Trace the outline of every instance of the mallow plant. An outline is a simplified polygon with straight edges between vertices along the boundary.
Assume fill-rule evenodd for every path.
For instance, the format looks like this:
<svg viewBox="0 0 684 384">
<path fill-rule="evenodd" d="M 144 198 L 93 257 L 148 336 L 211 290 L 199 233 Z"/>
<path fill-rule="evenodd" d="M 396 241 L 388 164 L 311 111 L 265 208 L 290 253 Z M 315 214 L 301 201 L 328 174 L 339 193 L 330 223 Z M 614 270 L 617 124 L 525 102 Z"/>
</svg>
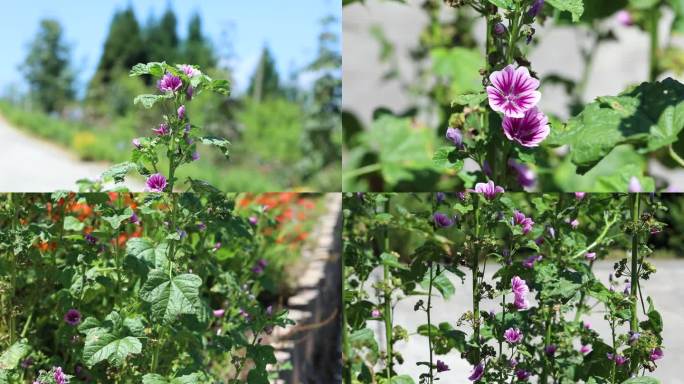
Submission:
<svg viewBox="0 0 684 384">
<path fill-rule="evenodd" d="M 228 80 L 215 80 L 205 74 L 196 66 L 186 64 L 178 65 L 170 65 L 164 62 L 152 62 L 144 64 L 137 64 L 130 70 L 130 76 L 149 76 L 156 87 L 154 94 L 143 94 L 136 97 L 133 102 L 147 109 L 157 107 L 162 111 L 158 124 L 150 128 L 149 135 L 132 139 L 133 150 L 131 161 L 115 165 L 102 175 L 104 180 L 123 181 L 127 173 L 134 171 L 145 178 L 146 190 L 152 192 L 173 191 L 177 184 L 176 170 L 183 165 L 200 160 L 197 144 L 211 145 L 218 148 L 228 158 L 230 144 L 226 139 L 201 135 L 201 128 L 193 124 L 187 109 L 188 103 L 205 91 L 211 91 L 223 95 L 231 93 Z"/>
<path fill-rule="evenodd" d="M 237 210 L 234 196 L 205 188 L 201 192 L 132 194 L 124 193 L 96 193 L 10 194 L 0 195 L 0 383 L 62 384 L 71 382 L 106 383 L 267 383 L 278 370 L 273 348 L 267 341 L 274 328 L 290 324 L 287 312 L 265 294 L 270 266 L 265 256 L 276 245 L 265 234 L 269 227 L 275 232 L 275 218 L 263 210 L 243 212 Z"/>
<path fill-rule="evenodd" d="M 481 69 L 482 91 L 457 95 L 452 104 L 452 112 L 444 140 L 449 144 L 435 151 L 433 159 L 436 166 L 448 173 L 460 177 L 465 187 L 472 187 L 474 183 L 492 181 L 506 189 L 519 190 L 536 187 L 542 190 L 559 181 L 551 179 L 558 161 L 546 151 L 561 147 L 563 156 L 566 152 L 577 174 L 582 175 L 590 171 L 600 162 L 609 157 L 616 166 L 596 184 L 592 184 L 592 191 L 649 191 L 666 187 L 665 183 L 657 184 L 642 165 L 621 163 L 613 159 L 621 152 L 668 153 L 672 163 L 684 165 L 674 146 L 684 126 L 684 85 L 672 78 L 656 81 L 660 74 L 657 24 L 661 13 L 658 7 L 667 5 L 677 13 L 673 27 L 680 24 L 684 11 L 677 1 L 622 1 L 632 12 L 623 9 L 621 15 L 644 15 L 645 21 L 638 21 L 650 29 L 651 40 L 649 81 L 628 88 L 619 94 L 599 97 L 592 102 L 577 108 L 579 112 L 566 121 L 547 115 L 539 103 L 545 97 L 540 87 L 540 78 L 527 56 L 532 39 L 544 39 L 537 33 L 538 25 L 550 17 L 557 19 L 564 17 L 578 23 L 586 10 L 598 14 L 615 12 L 616 3 L 600 2 L 586 5 L 580 0 L 445 0 L 446 4 L 459 9 L 471 8 L 485 20 L 486 28 L 484 49 L 485 59 Z M 465 159 L 473 160 L 480 167 L 478 172 L 464 172 Z"/>
<path fill-rule="evenodd" d="M 662 338 L 663 320 L 648 292 L 642 288 L 642 281 L 650 278 L 656 268 L 647 260 L 652 251 L 648 240 L 665 229 L 655 216 L 664 209 L 657 195 L 628 194 L 537 194 L 505 193 L 494 185 L 479 184 L 475 190 L 454 195 L 434 194 L 403 195 L 348 193 L 344 199 L 344 326 L 343 343 L 344 383 L 435 383 L 462 358 L 472 368 L 459 382 L 490 383 L 659 383 L 654 373 L 661 359 L 666 356 Z M 423 359 L 417 362 L 419 375 L 401 374 L 404 358 L 396 348 L 398 341 L 414 350 L 418 344 L 424 346 Z M 394 310 L 399 301 L 406 301 L 425 321 L 415 329 L 406 329 L 403 317 Z M 597 276 L 594 270 L 595 261 L 617 255 L 611 276 Z M 601 314 L 611 332 L 599 334 L 589 319 L 591 313 Z M 467 304 L 468 310 L 459 314 L 448 306 L 456 301 Z M 449 313 L 449 321 L 435 322 L 434 312 Z M 469 284 L 470 298 L 459 292 L 459 284 Z M 433 298 L 441 297 L 445 303 L 435 308 Z"/>
</svg>

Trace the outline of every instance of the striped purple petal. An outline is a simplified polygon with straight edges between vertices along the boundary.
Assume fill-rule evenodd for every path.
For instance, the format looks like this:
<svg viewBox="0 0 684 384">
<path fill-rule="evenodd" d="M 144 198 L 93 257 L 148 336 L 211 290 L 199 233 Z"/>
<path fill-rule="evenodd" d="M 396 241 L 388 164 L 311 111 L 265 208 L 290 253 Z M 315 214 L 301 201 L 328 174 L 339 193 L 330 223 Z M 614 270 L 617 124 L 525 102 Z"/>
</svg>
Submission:
<svg viewBox="0 0 684 384">
<path fill-rule="evenodd" d="M 541 93 L 537 91 L 539 84 L 538 80 L 530 76 L 528 69 L 525 67 L 518 67 L 516 70 L 513 65 L 509 65 L 502 70 L 493 72 L 489 78 L 492 85 L 487 87 L 488 98 L 490 107 L 494 110 L 502 113 L 508 117 L 513 117 L 522 118 L 525 112 L 537 105 L 541 97 Z"/>
<path fill-rule="evenodd" d="M 526 111 L 522 118 L 504 116 L 502 126 L 504 133 L 509 140 L 516 141 L 521 145 L 527 147 L 536 147 L 547 137 L 550 131 L 547 117 L 536 107 Z"/>
</svg>

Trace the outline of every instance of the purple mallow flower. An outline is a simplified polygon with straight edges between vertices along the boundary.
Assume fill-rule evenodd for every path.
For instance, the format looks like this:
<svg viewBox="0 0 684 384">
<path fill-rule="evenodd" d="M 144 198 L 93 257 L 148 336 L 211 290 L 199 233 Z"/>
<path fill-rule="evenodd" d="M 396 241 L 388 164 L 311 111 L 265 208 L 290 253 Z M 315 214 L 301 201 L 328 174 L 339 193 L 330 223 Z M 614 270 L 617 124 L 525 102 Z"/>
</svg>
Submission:
<svg viewBox="0 0 684 384">
<path fill-rule="evenodd" d="M 213 310 L 212 313 L 214 317 L 219 318 L 223 317 L 225 313 L 225 310 L 223 309 L 215 309 L 217 310 Z"/>
<path fill-rule="evenodd" d="M 436 227 L 443 228 L 447 228 L 452 226 L 454 222 L 453 221 L 449 216 L 445 214 L 440 212 L 436 212 L 433 216 L 433 220 L 435 224 Z"/>
<path fill-rule="evenodd" d="M 515 371 L 516 378 L 520 381 L 527 381 L 531 375 L 531 373 L 527 371 L 520 369 Z"/>
<path fill-rule="evenodd" d="M 630 331 L 629 334 L 630 335 L 628 341 L 629 344 L 632 344 L 638 341 L 640 337 L 641 336 L 639 332 L 634 332 Z"/>
<path fill-rule="evenodd" d="M 521 342 L 523 338 L 523 335 L 521 331 L 517 328 L 508 328 L 504 333 L 504 338 L 508 343 L 513 344 L 517 344 Z"/>
<path fill-rule="evenodd" d="M 72 309 L 74 308 L 68 310 L 64 316 L 64 321 L 68 324 L 72 326 L 74 326 L 78 325 L 81 321 L 81 313 L 76 309 Z"/>
<path fill-rule="evenodd" d="M 486 183 L 477 183 L 475 186 L 474 192 L 478 193 L 482 193 L 486 199 L 491 200 L 495 198 L 498 193 L 504 193 L 504 189 L 500 186 L 496 186 L 491 180 Z"/>
<path fill-rule="evenodd" d="M 56 384 L 68 384 L 69 382 L 68 378 L 65 376 L 61 367 L 57 367 L 53 368 L 53 377 L 55 381 Z"/>
<path fill-rule="evenodd" d="M 446 138 L 456 146 L 457 148 L 462 149 L 463 147 L 463 141 L 462 134 L 460 130 L 456 128 L 448 127 L 446 133 Z"/>
<path fill-rule="evenodd" d="M 526 298 L 525 295 L 529 293 L 529 289 L 525 281 L 518 276 L 514 276 L 511 280 L 511 289 L 514 295 L 514 306 L 519 310 L 524 310 L 529 308 L 529 303 Z"/>
<path fill-rule="evenodd" d="M 544 349 L 544 352 L 549 356 L 553 357 L 555 354 L 557 350 L 557 346 L 554 344 L 549 344 L 551 345 L 547 345 Z"/>
<path fill-rule="evenodd" d="M 544 0 L 534 0 L 528 11 L 528 15 L 532 17 L 536 17 L 538 15 L 542 8 L 545 2 Z"/>
<path fill-rule="evenodd" d="M 450 370 L 448 365 L 442 361 L 441 360 L 437 360 L 436 365 L 436 369 L 438 373 L 444 372 Z"/>
<path fill-rule="evenodd" d="M 184 105 L 182 105 L 178 108 L 177 113 L 177 115 L 180 120 L 182 120 L 186 117 L 185 116 L 186 109 Z"/>
<path fill-rule="evenodd" d="M 664 356 L 664 354 L 661 348 L 659 347 L 652 349 L 649 355 L 649 359 L 652 361 L 656 361 L 662 359 Z"/>
<path fill-rule="evenodd" d="M 607 353 L 606 357 L 607 355 L 608 360 L 614 361 L 618 366 L 624 365 L 624 364 L 630 360 L 626 357 L 620 354 L 617 354 Z"/>
<path fill-rule="evenodd" d="M 628 187 L 628 192 L 633 193 L 635 193 L 642 192 L 642 188 L 641 184 L 639 180 L 636 176 L 632 176 L 630 179 Z"/>
<path fill-rule="evenodd" d="M 530 218 L 525 216 L 522 212 L 518 211 L 515 211 L 513 217 L 513 224 L 516 225 L 521 226 L 523 234 L 526 234 L 530 232 L 534 224 L 534 221 Z"/>
<path fill-rule="evenodd" d="M 517 174 L 517 180 L 518 184 L 522 187 L 530 187 L 534 186 L 536 180 L 536 176 L 534 172 L 530 168 L 524 164 L 516 162 L 514 159 L 509 159 L 508 164 L 509 168 L 513 169 Z"/>
<path fill-rule="evenodd" d="M 257 275 L 263 273 L 264 270 L 268 264 L 268 261 L 262 258 L 258 260 L 252 269 L 252 272 Z"/>
<path fill-rule="evenodd" d="M 547 118 L 537 107 L 533 107 L 527 110 L 521 118 L 504 116 L 502 126 L 505 135 L 509 140 L 514 141 L 525 147 L 536 147 L 549 135 L 550 131 Z"/>
<path fill-rule="evenodd" d="M 249 222 L 252 226 L 256 226 L 258 223 L 258 218 L 255 216 L 250 216 L 248 220 Z"/>
<path fill-rule="evenodd" d="M 484 364 L 481 361 L 480 363 L 473 367 L 473 369 L 470 374 L 468 378 L 468 380 L 475 382 L 480 380 L 484 374 L 485 368 Z"/>
<path fill-rule="evenodd" d="M 516 69 L 513 65 L 509 65 L 502 70 L 493 72 L 489 78 L 492 84 L 487 87 L 488 98 L 490 107 L 495 111 L 502 112 L 505 116 L 519 118 L 523 118 L 526 111 L 534 107 L 539 101 L 541 97 L 541 93 L 537 91 L 539 84 L 538 80 L 530 76 L 528 69 L 521 66 Z"/>
<path fill-rule="evenodd" d="M 626 26 L 631 26 L 635 23 L 631 14 L 628 10 L 623 9 L 623 10 L 618 11 L 616 15 L 617 20 L 621 25 Z"/>
<path fill-rule="evenodd" d="M 540 261 L 544 258 L 543 257 L 542 255 L 534 255 L 530 256 L 524 260 L 523 259 L 522 265 L 526 268 L 530 269 L 533 268 L 535 263 Z"/>
<path fill-rule="evenodd" d="M 371 311 L 371 317 L 373 318 L 377 318 L 381 317 L 381 313 L 379 309 L 375 308 Z"/>
<path fill-rule="evenodd" d="M 494 25 L 493 30 L 494 34 L 498 36 L 502 36 L 506 31 L 506 28 L 503 23 L 499 22 Z"/>
<path fill-rule="evenodd" d="M 593 349 L 591 344 L 586 344 L 588 345 L 582 345 L 579 350 L 580 353 L 584 355 L 586 355 L 592 352 Z"/>
<path fill-rule="evenodd" d="M 221 248 L 222 244 L 221 242 L 216 242 L 213 248 L 215 249 L 213 250 L 217 250 Z"/>
<path fill-rule="evenodd" d="M 200 159 L 200 155 L 199 152 L 196 151 L 192 153 L 191 157 L 192 161 L 196 161 Z"/>
<path fill-rule="evenodd" d="M 180 66 L 181 69 L 185 75 L 191 78 L 192 77 L 199 75 L 201 72 L 192 66 L 190 65 L 184 64 Z"/>
<path fill-rule="evenodd" d="M 441 192 L 437 192 L 435 195 L 435 199 L 437 203 L 437 204 L 441 204 L 446 198 L 446 197 L 445 193 Z"/>
<path fill-rule="evenodd" d="M 585 254 L 585 258 L 590 261 L 594 261 L 596 258 L 596 252 L 588 252 L 586 253 Z"/>
<path fill-rule="evenodd" d="M 575 197 L 577 200 L 581 200 L 584 199 L 584 198 L 586 194 L 585 192 L 575 192 Z"/>
<path fill-rule="evenodd" d="M 163 192 L 167 185 L 167 180 L 161 173 L 157 173 L 152 175 L 148 178 L 146 182 L 147 190 L 151 192 Z"/>
<path fill-rule="evenodd" d="M 133 146 L 137 149 L 140 149 L 141 145 L 141 142 L 139 138 L 134 138 L 132 141 Z"/>
<path fill-rule="evenodd" d="M 98 243 L 98 239 L 96 237 L 89 233 L 87 233 L 84 237 L 86 241 L 87 242 L 91 245 L 94 245 Z"/>
<path fill-rule="evenodd" d="M 180 78 L 173 75 L 167 72 L 158 83 L 158 87 L 160 91 L 165 92 L 175 92 L 179 90 L 182 86 L 182 81 Z"/>
<path fill-rule="evenodd" d="M 167 135 L 170 131 L 168 124 L 164 123 L 161 123 L 157 128 L 153 128 L 153 132 L 158 135 L 160 136 Z"/>
<path fill-rule="evenodd" d="M 580 223 L 578 219 L 576 218 L 569 222 L 569 223 L 572 228 L 572 229 L 576 229 L 578 227 Z"/>
<path fill-rule="evenodd" d="M 140 222 L 140 220 L 138 216 L 134 211 L 133 213 L 130 217 L 130 222 L 134 224 L 139 224 Z"/>
</svg>

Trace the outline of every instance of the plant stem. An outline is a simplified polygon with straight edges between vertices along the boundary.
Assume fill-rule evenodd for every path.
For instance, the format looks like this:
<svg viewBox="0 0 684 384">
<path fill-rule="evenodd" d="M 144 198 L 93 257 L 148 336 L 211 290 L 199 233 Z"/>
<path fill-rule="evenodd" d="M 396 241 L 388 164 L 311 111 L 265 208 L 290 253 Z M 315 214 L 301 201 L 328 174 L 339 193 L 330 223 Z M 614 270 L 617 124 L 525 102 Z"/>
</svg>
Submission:
<svg viewBox="0 0 684 384">
<path fill-rule="evenodd" d="M 653 6 L 651 10 L 648 13 L 649 20 L 648 24 L 650 41 L 650 46 L 649 77 L 649 81 L 652 82 L 656 81 L 659 73 L 658 62 L 658 46 L 659 34 L 658 27 L 659 11 L 657 6 Z"/>
<path fill-rule="evenodd" d="M 391 296 L 392 292 L 390 286 L 392 278 L 389 266 L 385 264 L 383 267 L 384 297 L 384 317 L 386 340 L 386 351 L 387 355 L 386 360 L 386 376 L 389 383 L 390 382 L 393 369 L 393 356 L 392 315 Z M 384 252 L 390 253 L 390 247 L 389 228 L 386 226 L 384 236 Z M 390 203 L 389 205 L 389 198 L 385 204 L 385 213 L 389 213 Z"/>
<path fill-rule="evenodd" d="M 355 178 L 361 176 L 381 170 L 381 164 L 375 163 L 358 168 L 347 172 L 342 175 L 343 179 Z"/>
<path fill-rule="evenodd" d="M 345 286 L 347 279 L 345 267 L 345 258 L 343 253 L 340 259 L 341 265 L 341 276 L 342 274 L 341 287 L 342 313 L 342 343 L 343 373 L 342 371 L 343 379 L 345 384 L 352 384 L 352 377 L 350 357 L 351 348 L 348 333 L 346 312 Z"/>
<path fill-rule="evenodd" d="M 426 310 L 427 314 L 428 334 L 429 356 L 429 383 L 433 383 L 433 351 L 432 344 L 431 321 L 431 302 L 433 283 L 434 278 L 433 273 L 433 262 L 430 260 L 429 269 L 430 276 L 429 281 L 428 295 L 427 302 L 427 308 Z"/>
<path fill-rule="evenodd" d="M 546 353 L 545 348 L 542 352 L 544 355 L 544 361 L 542 375 L 540 379 L 540 384 L 545 384 L 548 382 L 549 368 L 549 357 Z M 552 318 L 550 312 L 547 316 L 545 328 L 544 345 L 545 347 L 550 345 L 551 337 L 551 330 Z"/>
<path fill-rule="evenodd" d="M 638 322 L 637 291 L 639 279 L 638 273 L 639 269 L 638 251 L 639 239 L 638 226 L 640 203 L 640 198 L 639 193 L 630 194 L 632 208 L 631 212 L 632 222 L 632 237 L 630 290 L 631 312 L 630 331 L 634 333 L 638 332 Z M 638 364 L 636 350 L 632 354 L 630 361 L 630 372 L 632 376 L 637 372 Z"/>
<path fill-rule="evenodd" d="M 480 360 L 480 330 L 479 307 L 479 301 L 480 299 L 478 282 L 479 280 L 479 269 L 478 265 L 480 253 L 480 249 L 479 245 L 480 241 L 479 204 L 479 196 L 475 195 L 473 199 L 473 203 L 475 216 L 475 229 L 474 250 L 471 261 L 472 281 L 472 295 L 473 317 L 473 338 L 474 342 L 477 347 L 475 351 L 475 359 L 476 365 Z"/>
<path fill-rule="evenodd" d="M 16 290 L 16 255 L 14 250 L 10 250 L 10 280 L 9 303 L 9 346 L 13 345 L 16 339 L 15 334 L 15 312 L 13 302 Z M 10 206 L 12 210 L 12 223 L 11 227 L 13 231 L 17 231 L 18 215 L 19 214 L 17 204 L 15 204 L 16 194 L 12 194 L 10 197 Z M 16 241 L 16 232 L 15 232 L 13 241 Z"/>
<path fill-rule="evenodd" d="M 611 323 L 612 345 L 613 349 L 614 357 L 616 353 L 615 346 L 615 319 L 614 319 L 611 314 Z M 615 384 L 616 369 L 616 365 L 615 358 L 613 358 L 611 370 L 611 384 Z"/>
</svg>

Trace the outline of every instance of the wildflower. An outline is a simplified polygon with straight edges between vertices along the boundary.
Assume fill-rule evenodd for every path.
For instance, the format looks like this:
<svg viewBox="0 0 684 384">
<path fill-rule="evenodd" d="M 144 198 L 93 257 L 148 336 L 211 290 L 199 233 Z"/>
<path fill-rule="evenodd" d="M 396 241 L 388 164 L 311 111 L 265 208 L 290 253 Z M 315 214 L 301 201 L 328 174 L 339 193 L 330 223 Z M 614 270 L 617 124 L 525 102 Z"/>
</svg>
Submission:
<svg viewBox="0 0 684 384">
<path fill-rule="evenodd" d="M 190 65 L 184 64 L 180 66 L 181 69 L 185 75 L 191 78 L 201 74 L 201 72 L 192 66 Z"/>
<path fill-rule="evenodd" d="M 56 384 L 65 384 L 70 383 L 68 379 L 64 374 L 61 367 L 56 367 L 54 368 L 53 369 L 53 376 Z"/>
<path fill-rule="evenodd" d="M 586 355 L 592 352 L 593 349 L 591 344 L 586 344 L 588 345 L 582 345 L 579 350 L 580 353 L 584 355 Z"/>
<path fill-rule="evenodd" d="M 371 317 L 373 318 L 377 318 L 381 317 L 381 313 L 379 309 L 375 308 L 371 311 Z"/>
<path fill-rule="evenodd" d="M 504 338 L 508 343 L 513 344 L 517 344 L 521 342 L 523 338 L 523 335 L 521 331 L 517 328 L 508 328 L 504 333 Z"/>
<path fill-rule="evenodd" d="M 250 216 L 248 220 L 249 222 L 252 226 L 256 226 L 258 223 L 258 218 L 255 216 Z"/>
<path fill-rule="evenodd" d="M 268 261 L 262 258 L 258 260 L 252 269 L 252 272 L 257 275 L 263 273 L 264 270 L 268 264 Z"/>
<path fill-rule="evenodd" d="M 34 361 L 32 357 L 28 357 L 28 358 L 22 360 L 20 364 L 20 365 L 23 369 L 27 369 L 28 368 L 32 365 Z"/>
<path fill-rule="evenodd" d="M 522 227 L 523 234 L 526 234 L 530 232 L 534 223 L 534 222 L 531 218 L 527 217 L 521 212 L 516 210 L 514 213 L 513 218 L 513 223 L 514 225 L 518 225 Z"/>
<path fill-rule="evenodd" d="M 440 360 L 437 360 L 436 365 L 437 372 L 439 373 L 443 372 L 448 371 L 450 370 L 447 364 Z"/>
<path fill-rule="evenodd" d="M 186 117 L 185 116 L 186 109 L 184 105 L 182 105 L 178 108 L 177 113 L 178 119 L 182 120 Z"/>
<path fill-rule="evenodd" d="M 221 242 L 216 242 L 213 248 L 215 249 L 213 250 L 217 250 L 220 249 L 222 245 Z"/>
<path fill-rule="evenodd" d="M 438 205 L 439 204 L 440 204 L 445 200 L 446 196 L 443 192 L 437 192 L 435 195 L 435 199 Z"/>
<path fill-rule="evenodd" d="M 223 317 L 225 313 L 225 310 L 223 309 L 215 309 L 217 310 L 213 310 L 212 313 L 214 317 L 219 318 Z"/>
<path fill-rule="evenodd" d="M 456 146 L 457 148 L 462 149 L 463 147 L 463 141 L 462 134 L 460 130 L 456 128 L 448 127 L 446 133 L 446 138 Z"/>
<path fill-rule="evenodd" d="M 86 241 L 87 242 L 91 245 L 93 245 L 97 244 L 98 240 L 96 237 L 89 233 L 87 233 L 84 237 Z"/>
<path fill-rule="evenodd" d="M 607 353 L 606 357 L 607 355 L 608 360 L 614 361 L 618 366 L 624 365 L 625 363 L 629 361 L 629 359 L 622 355 L 618 354 Z"/>
<path fill-rule="evenodd" d="M 449 216 L 445 214 L 440 212 L 436 212 L 433 216 L 433 220 L 436 227 L 445 228 L 452 226 L 454 222 L 453 221 Z"/>
<path fill-rule="evenodd" d="M 485 369 L 484 365 L 481 361 L 480 363 L 473 367 L 473 369 L 470 374 L 468 378 L 468 380 L 475 382 L 480 380 L 482 377 L 484 373 Z"/>
<path fill-rule="evenodd" d="M 628 10 L 624 9 L 617 12 L 616 16 L 619 23 L 624 26 L 631 26 L 635 23 L 631 14 Z"/>
<path fill-rule="evenodd" d="M 513 368 L 514 368 L 518 365 L 518 361 L 514 358 L 511 358 L 509 361 L 509 365 Z"/>
<path fill-rule="evenodd" d="M 179 90 L 182 86 L 182 80 L 179 78 L 167 72 L 158 83 L 158 87 L 160 91 L 165 92 L 175 92 Z"/>
<path fill-rule="evenodd" d="M 530 76 L 528 69 L 522 66 L 516 69 L 512 64 L 506 67 L 502 70 L 493 72 L 489 78 L 492 84 L 487 87 L 487 92 L 490 106 L 494 111 L 502 112 L 505 116 L 519 118 L 523 118 L 526 111 L 534 107 L 539 101 L 541 97 L 541 93 L 537 91 L 539 84 L 538 80 Z"/>
<path fill-rule="evenodd" d="M 494 25 L 493 30 L 494 34 L 498 36 L 502 36 L 506 31 L 506 28 L 503 23 L 499 22 Z"/>
<path fill-rule="evenodd" d="M 554 344 L 549 344 L 551 345 L 547 345 L 544 349 L 544 352 L 549 356 L 553 357 L 555 354 L 557 350 L 557 346 Z"/>
<path fill-rule="evenodd" d="M 164 123 L 161 123 L 158 127 L 153 129 L 153 132 L 160 136 L 162 136 L 166 135 L 170 133 L 170 130 L 168 124 Z"/>
<path fill-rule="evenodd" d="M 664 354 L 661 348 L 659 347 L 655 347 L 657 348 L 652 349 L 649 355 L 649 359 L 652 361 L 656 361 L 663 358 L 664 356 Z"/>
<path fill-rule="evenodd" d="M 194 87 L 190 86 L 188 86 L 186 90 L 186 98 L 188 101 L 192 100 L 194 92 Z"/>
<path fill-rule="evenodd" d="M 474 192 L 478 193 L 482 193 L 486 199 L 491 200 L 495 198 L 498 193 L 504 193 L 504 189 L 500 186 L 496 186 L 491 180 L 486 183 L 476 183 Z"/>
<path fill-rule="evenodd" d="M 139 224 L 140 220 L 138 216 L 135 212 L 133 212 L 129 219 L 131 223 L 135 224 Z"/>
<path fill-rule="evenodd" d="M 519 118 L 515 117 L 504 116 L 502 126 L 505 135 L 509 140 L 514 141 L 525 147 L 536 147 L 549 135 L 550 131 L 548 123 L 548 118 L 536 107 L 532 107 L 524 112 L 523 116 Z"/>
<path fill-rule="evenodd" d="M 586 329 L 591 329 L 591 323 L 590 323 L 586 321 L 583 322 L 583 327 Z"/>
<path fill-rule="evenodd" d="M 518 184 L 522 187 L 530 187 L 534 186 L 536 180 L 536 176 L 534 172 L 530 168 L 524 164 L 516 162 L 514 159 L 509 159 L 508 164 L 509 168 L 513 169 L 517 174 L 517 180 Z"/>
<path fill-rule="evenodd" d="M 273 307 L 274 306 L 271 305 L 267 306 L 267 307 L 265 311 L 266 315 L 270 317 L 272 315 L 273 311 Z"/>
<path fill-rule="evenodd" d="M 628 341 L 629 344 L 632 344 L 639 340 L 640 336 L 640 333 L 638 332 L 634 332 L 630 331 L 629 334 L 630 335 Z"/>
<path fill-rule="evenodd" d="M 533 268 L 535 263 L 542 260 L 544 256 L 540 255 L 533 255 L 523 260 L 522 265 L 526 268 L 530 269 Z"/>
<path fill-rule="evenodd" d="M 585 258 L 590 261 L 594 261 L 596 258 L 596 252 L 588 252 L 586 253 L 585 254 Z"/>
<path fill-rule="evenodd" d="M 64 321 L 68 324 L 72 326 L 74 326 L 78 325 L 81 321 L 81 313 L 76 309 L 72 309 L 74 308 L 68 310 L 64 316 Z"/>
<path fill-rule="evenodd" d="M 529 308 L 529 303 L 525 297 L 526 294 L 529 293 L 529 289 L 525 281 L 518 276 L 514 276 L 511 280 L 511 288 L 514 295 L 515 296 L 514 305 L 518 310 L 524 310 Z"/>
<path fill-rule="evenodd" d="M 580 223 L 578 219 L 576 218 L 569 222 L 569 225 L 574 229 L 576 229 L 579 225 Z"/>
<path fill-rule="evenodd" d="M 200 221 L 197 225 L 197 229 L 200 231 L 202 231 L 206 230 L 207 227 L 205 223 L 201 222 Z"/>
<path fill-rule="evenodd" d="M 544 0 L 535 0 L 528 10 L 528 15 L 532 17 L 536 17 L 538 15 L 542 8 L 545 2 Z"/>
<path fill-rule="evenodd" d="M 465 201 L 467 199 L 468 195 L 468 193 L 466 192 L 457 192 L 456 194 L 458 199 L 462 201 Z"/>
<path fill-rule="evenodd" d="M 628 190 L 630 193 L 635 193 L 642 192 L 642 188 L 641 184 L 639 180 L 636 176 L 632 176 L 630 179 L 629 183 Z"/>
<path fill-rule="evenodd" d="M 584 199 L 584 198 L 586 194 L 585 192 L 575 192 L 575 197 L 577 200 L 581 200 Z"/>
<path fill-rule="evenodd" d="M 521 369 L 515 371 L 516 378 L 520 381 L 527 381 L 531 375 L 531 373 L 527 371 Z"/>
<path fill-rule="evenodd" d="M 192 153 L 191 157 L 192 161 L 196 161 L 200 159 L 200 155 L 199 152 L 196 151 Z"/>
<path fill-rule="evenodd" d="M 167 185 L 167 180 L 161 173 L 157 173 L 152 175 L 147 179 L 146 183 L 147 189 L 151 192 L 163 192 Z"/>
<path fill-rule="evenodd" d="M 141 142 L 139 138 L 135 138 L 132 140 L 132 144 L 136 149 L 140 149 L 141 147 Z"/>
<path fill-rule="evenodd" d="M 187 233 L 186 231 L 181 229 L 177 229 L 177 232 L 179 236 L 179 239 L 183 239 L 187 237 Z"/>
</svg>

